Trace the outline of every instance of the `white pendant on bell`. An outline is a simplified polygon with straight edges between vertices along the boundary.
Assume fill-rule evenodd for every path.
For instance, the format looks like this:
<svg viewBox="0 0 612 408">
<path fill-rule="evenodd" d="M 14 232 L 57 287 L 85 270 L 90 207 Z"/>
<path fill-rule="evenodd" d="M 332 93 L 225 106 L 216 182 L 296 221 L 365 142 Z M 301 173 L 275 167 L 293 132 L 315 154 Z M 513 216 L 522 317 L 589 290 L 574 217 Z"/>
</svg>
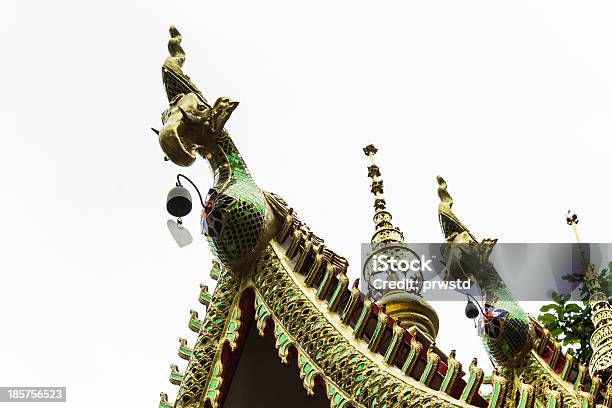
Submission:
<svg viewBox="0 0 612 408">
<path fill-rule="evenodd" d="M 184 247 L 192 243 L 193 239 L 192 235 L 189 230 L 184 227 L 179 218 L 178 222 L 173 220 L 167 220 L 167 226 L 172 236 L 180 248 Z"/>
</svg>

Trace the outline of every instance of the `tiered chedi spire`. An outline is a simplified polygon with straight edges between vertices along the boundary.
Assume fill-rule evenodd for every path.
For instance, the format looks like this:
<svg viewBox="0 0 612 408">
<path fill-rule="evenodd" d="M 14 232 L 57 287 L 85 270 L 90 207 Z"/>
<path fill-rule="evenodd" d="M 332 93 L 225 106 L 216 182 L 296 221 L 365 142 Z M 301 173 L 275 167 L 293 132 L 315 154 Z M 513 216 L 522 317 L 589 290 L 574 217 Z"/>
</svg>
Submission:
<svg viewBox="0 0 612 408">
<path fill-rule="evenodd" d="M 404 238 L 402 232 L 392 224 L 392 215 L 386 208 L 386 201 L 384 197 L 384 188 L 379 167 L 374 163 L 374 156 L 378 150 L 374 145 L 371 144 L 363 148 L 364 153 L 368 156 L 370 163 L 368 167 L 368 177 L 372 178 L 371 187 L 371 192 L 375 195 L 374 206 L 375 212 L 373 220 L 375 225 L 375 231 L 371 238 L 371 242 L 375 247 L 377 244 L 400 243 L 404 243 Z"/>
<path fill-rule="evenodd" d="M 372 179 L 371 186 L 371 191 L 374 196 L 374 232 L 371 238 L 372 253 L 364 266 L 364 279 L 370 287 L 370 278 L 381 276 L 374 269 L 371 262 L 374 256 L 384 255 L 400 259 L 406 259 L 414 254 L 404 242 L 404 237 L 400 229 L 393 225 L 391 213 L 387 210 L 384 195 L 384 188 L 380 170 L 373 160 L 378 149 L 371 144 L 362 149 L 369 159 L 368 176 Z M 389 287 L 380 290 L 381 298 L 371 297 L 385 309 L 387 314 L 399 321 L 401 326 L 412 331 L 417 329 L 431 341 L 435 340 L 439 327 L 439 321 L 436 311 L 417 293 L 421 290 L 400 289 Z M 410 279 L 402 272 L 398 273 L 394 270 L 386 271 L 384 281 L 389 282 L 398 282 Z M 422 279 L 416 283 L 422 284 Z M 369 290 L 368 295 L 372 294 Z"/>
<path fill-rule="evenodd" d="M 594 331 L 591 337 L 590 342 L 593 353 L 589 363 L 589 369 L 591 376 L 597 375 L 605 382 L 609 381 L 612 370 L 612 308 L 609 302 L 606 294 L 602 291 L 595 267 L 590 261 L 584 248 L 581 243 L 577 228 L 579 220 L 575 213 L 569 212 L 566 219 L 568 225 L 572 226 L 576 239 L 580 247 L 580 252 L 585 272 L 585 284 L 588 290 L 589 296 L 589 303 L 592 310 L 591 319 L 594 325 Z"/>
</svg>

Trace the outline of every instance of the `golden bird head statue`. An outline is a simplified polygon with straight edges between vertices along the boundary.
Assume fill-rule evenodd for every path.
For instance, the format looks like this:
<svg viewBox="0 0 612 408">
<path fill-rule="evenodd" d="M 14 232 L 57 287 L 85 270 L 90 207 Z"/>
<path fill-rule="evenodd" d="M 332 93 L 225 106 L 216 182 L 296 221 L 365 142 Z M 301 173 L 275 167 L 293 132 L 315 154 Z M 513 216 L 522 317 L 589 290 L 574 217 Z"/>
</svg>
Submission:
<svg viewBox="0 0 612 408">
<path fill-rule="evenodd" d="M 190 166 L 195 160 L 198 153 L 204 157 L 208 154 L 217 143 L 218 138 L 227 136 L 224 129 L 225 124 L 239 103 L 224 97 L 218 98 L 212 107 L 207 101 L 202 93 L 182 70 L 185 59 L 185 53 L 181 45 L 182 38 L 178 30 L 174 27 L 170 27 L 170 38 L 168 44 L 170 55 L 165 61 L 162 68 L 163 80 L 169 103 L 169 107 L 162 114 L 163 127 L 158 131 L 159 143 L 167 159 L 180 166 Z"/>
</svg>

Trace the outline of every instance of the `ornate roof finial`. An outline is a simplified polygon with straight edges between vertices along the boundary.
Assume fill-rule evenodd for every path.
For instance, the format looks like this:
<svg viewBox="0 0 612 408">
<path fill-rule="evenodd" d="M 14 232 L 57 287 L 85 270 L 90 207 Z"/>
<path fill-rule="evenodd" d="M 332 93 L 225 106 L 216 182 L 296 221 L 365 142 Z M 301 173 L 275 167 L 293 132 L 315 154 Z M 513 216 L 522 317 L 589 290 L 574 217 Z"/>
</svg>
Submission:
<svg viewBox="0 0 612 408">
<path fill-rule="evenodd" d="M 167 94 L 168 101 L 172 101 L 177 95 L 193 93 L 209 108 L 210 105 L 196 85 L 191 80 L 188 76 L 184 74 L 182 68 L 185 61 L 186 54 L 181 45 L 182 37 L 179 31 L 173 25 L 169 29 L 170 37 L 168 44 L 168 48 L 170 56 L 166 58 L 162 68 L 162 74 L 164 86 Z"/>
<path fill-rule="evenodd" d="M 589 369 L 591 376 L 599 375 L 605 382 L 609 380 L 612 373 L 612 335 L 609 334 L 612 328 L 612 308 L 609 303 L 606 294 L 602 291 L 594 264 L 590 263 L 588 256 L 578 234 L 577 225 L 579 221 L 577 214 L 568 209 L 566 220 L 568 225 L 572 226 L 579 248 L 583 264 L 585 277 L 585 284 L 589 293 L 589 303 L 592 310 L 591 319 L 594 326 L 594 330 L 590 340 L 590 345 L 592 349 L 593 353 L 589 363 Z"/>
<path fill-rule="evenodd" d="M 453 200 L 451 195 L 450 194 L 447 190 L 447 184 L 444 179 L 440 176 L 437 176 L 436 178 L 438 182 L 439 186 L 438 187 L 438 195 L 441 201 L 445 205 L 450 209 L 451 208 L 453 204 Z"/>
<path fill-rule="evenodd" d="M 392 215 L 386 208 L 386 201 L 384 197 L 384 187 L 380 169 L 374 162 L 374 156 L 378 150 L 374 145 L 370 144 L 362 149 L 371 162 L 368 168 L 368 177 L 372 178 L 371 187 L 371 193 L 375 196 L 374 203 L 374 208 L 375 212 L 373 220 L 375 225 L 375 231 L 371 239 L 371 243 L 375 245 L 383 243 L 404 243 L 404 238 L 402 232 L 392 224 Z"/>
<path fill-rule="evenodd" d="M 452 210 L 453 200 L 447 189 L 447 185 L 445 181 L 441 176 L 437 176 L 438 188 L 438 194 L 440 201 L 438 209 L 440 225 L 445 238 L 449 239 L 454 233 L 460 234 L 466 232 L 475 243 L 477 240 L 464 224 L 459 220 Z"/>
<path fill-rule="evenodd" d="M 436 312 L 430 304 L 420 297 L 423 278 L 421 273 L 403 271 L 395 267 L 391 267 L 385 270 L 378 270 L 375 266 L 375 260 L 384 255 L 389 259 L 408 260 L 415 259 L 416 253 L 408 248 L 404 241 L 404 237 L 400 229 L 393 225 L 391 213 L 387 210 L 384 195 L 384 188 L 380 168 L 374 163 L 374 156 L 379 150 L 371 144 L 362 149 L 369 159 L 368 176 L 372 179 L 371 186 L 371 191 L 374 196 L 374 220 L 375 230 L 371 238 L 372 249 L 363 266 L 362 276 L 364 279 L 366 296 L 375 301 L 399 324 L 406 329 L 415 329 L 433 341 L 436 337 L 439 327 L 439 320 Z M 405 283 L 405 289 L 400 289 L 401 285 L 386 285 L 382 282 Z"/>
</svg>

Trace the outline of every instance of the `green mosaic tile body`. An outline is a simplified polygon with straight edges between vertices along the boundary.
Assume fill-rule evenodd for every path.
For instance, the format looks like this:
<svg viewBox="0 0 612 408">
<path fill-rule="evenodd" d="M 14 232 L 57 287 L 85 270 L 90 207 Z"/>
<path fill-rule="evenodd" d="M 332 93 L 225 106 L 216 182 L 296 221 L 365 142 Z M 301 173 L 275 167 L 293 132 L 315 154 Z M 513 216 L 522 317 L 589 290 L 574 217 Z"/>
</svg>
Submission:
<svg viewBox="0 0 612 408">
<path fill-rule="evenodd" d="M 265 207 L 263 194 L 253 181 L 245 164 L 230 137 L 226 134 L 218 140 L 218 148 L 213 153 L 209 161 L 213 170 L 215 178 L 214 188 L 219 195 L 214 201 L 214 205 L 221 212 L 223 225 L 220 235 L 213 237 L 208 237 L 209 244 L 214 255 L 225 265 L 229 267 L 233 262 L 250 254 L 260 241 L 262 233 L 265 215 Z"/>
<path fill-rule="evenodd" d="M 499 339 L 492 339 L 483 335 L 482 342 L 487 352 L 496 363 L 502 366 L 510 364 L 511 360 L 524 350 L 527 344 L 532 341 L 532 335 L 530 331 L 530 323 L 528 317 L 508 290 L 496 271 L 494 269 L 488 273 L 488 281 L 483 287 L 485 294 L 485 300 L 496 299 L 491 304 L 496 308 L 508 311 L 508 316 L 505 321 L 501 335 Z"/>
</svg>

